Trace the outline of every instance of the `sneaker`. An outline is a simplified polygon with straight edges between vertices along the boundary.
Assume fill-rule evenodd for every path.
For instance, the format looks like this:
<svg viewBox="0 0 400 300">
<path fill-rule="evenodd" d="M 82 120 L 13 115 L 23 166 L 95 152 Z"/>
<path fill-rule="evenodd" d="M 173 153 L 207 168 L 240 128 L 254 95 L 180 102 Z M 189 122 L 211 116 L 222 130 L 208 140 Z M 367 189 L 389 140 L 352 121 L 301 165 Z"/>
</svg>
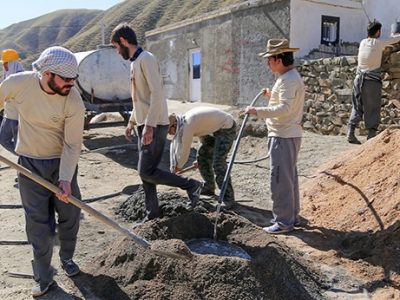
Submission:
<svg viewBox="0 0 400 300">
<path fill-rule="evenodd" d="M 280 227 L 276 222 L 275 224 L 268 227 L 264 227 L 263 230 L 268 233 L 271 234 L 278 234 L 285 233 L 293 231 L 293 228 L 288 228 L 284 229 Z"/>
<path fill-rule="evenodd" d="M 76 275 L 80 272 L 80 270 L 77 264 L 71 259 L 66 259 L 68 260 L 61 260 L 61 266 L 65 272 L 65 273 L 68 277 L 72 277 Z"/>
<path fill-rule="evenodd" d="M 300 219 L 299 219 L 295 221 L 293 225 L 295 226 L 293 227 L 302 227 L 303 225 Z M 275 224 L 277 222 L 273 219 L 271 219 L 270 222 L 271 225 Z"/>
<path fill-rule="evenodd" d="M 36 282 L 36 284 L 32 289 L 32 296 L 36 298 L 37 297 L 39 297 L 47 293 L 50 288 L 54 283 L 53 279 L 52 281 L 48 283 L 44 283 Z"/>
<path fill-rule="evenodd" d="M 201 191 L 203 187 L 204 183 L 199 181 L 196 181 L 195 185 L 190 191 L 190 193 L 188 189 L 188 194 L 189 200 L 186 205 L 188 209 L 192 209 L 196 207 L 199 200 L 200 199 Z"/>
</svg>

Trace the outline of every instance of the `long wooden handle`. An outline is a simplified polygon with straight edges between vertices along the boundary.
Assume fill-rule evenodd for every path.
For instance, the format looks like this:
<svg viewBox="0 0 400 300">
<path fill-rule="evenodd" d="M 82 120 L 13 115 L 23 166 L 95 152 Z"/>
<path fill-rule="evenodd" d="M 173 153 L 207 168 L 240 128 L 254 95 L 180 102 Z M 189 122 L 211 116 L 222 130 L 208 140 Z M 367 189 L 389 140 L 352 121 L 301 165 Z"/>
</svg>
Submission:
<svg viewBox="0 0 400 300">
<path fill-rule="evenodd" d="M 191 166 L 190 166 L 180 170 L 180 171 L 177 172 L 177 174 L 182 174 L 191 170 L 197 169 L 198 167 L 197 165 L 193 165 Z"/>
<path fill-rule="evenodd" d="M 90 206 L 71 195 L 68 197 L 68 201 L 72 204 L 80 208 L 91 215 L 97 219 L 110 226 L 131 239 L 139 245 L 145 248 L 150 248 L 150 243 L 144 239 L 136 235 L 131 232 L 126 228 L 121 226 L 116 222 L 108 217 L 104 215 Z M 0 161 L 6 164 L 42 186 L 55 193 L 59 193 L 63 191 L 60 188 L 56 186 L 22 166 L 15 163 L 0 155 Z"/>
</svg>

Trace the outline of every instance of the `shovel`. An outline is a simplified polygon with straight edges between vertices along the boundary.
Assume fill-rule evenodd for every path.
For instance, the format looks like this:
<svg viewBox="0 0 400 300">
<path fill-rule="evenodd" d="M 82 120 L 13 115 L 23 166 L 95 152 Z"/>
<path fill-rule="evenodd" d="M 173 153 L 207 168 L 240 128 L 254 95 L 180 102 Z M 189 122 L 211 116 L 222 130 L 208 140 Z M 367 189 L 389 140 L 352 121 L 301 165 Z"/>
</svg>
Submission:
<svg viewBox="0 0 400 300">
<path fill-rule="evenodd" d="M 71 195 L 67 197 L 70 204 L 72 204 L 83 210 L 102 222 L 118 231 L 145 249 L 149 250 L 158 255 L 170 258 L 179 259 L 189 259 L 190 255 L 165 251 L 162 243 L 156 243 L 156 246 L 154 247 L 147 241 L 143 238 L 130 232 L 127 228 L 121 226 L 116 222 L 75 197 Z M 1 161 L 37 183 L 51 191 L 55 193 L 59 193 L 63 191 L 58 187 L 39 176 L 33 173 L 29 170 L 24 167 L 17 164 L 0 155 L 0 161 Z M 189 249 L 185 246 L 185 252 L 191 253 Z"/>
<path fill-rule="evenodd" d="M 183 169 L 181 169 L 181 170 L 176 173 L 178 174 L 182 174 L 192 170 L 194 170 L 198 168 L 198 165 L 194 165 L 196 164 L 192 165 Z"/>
<path fill-rule="evenodd" d="M 214 227 L 213 237 L 215 241 L 217 238 L 217 224 L 222 202 L 224 198 L 226 190 L 228 183 L 229 176 L 231 172 L 232 167 L 235 160 L 235 158 L 243 132 L 245 126 L 247 122 L 249 115 L 250 114 L 246 114 L 243 121 L 234 145 L 233 152 L 230 158 L 229 164 L 225 174 L 222 186 L 220 192 L 217 208 L 217 213 L 215 222 Z M 253 106 L 260 96 L 264 94 L 263 89 L 262 91 L 258 93 L 249 106 Z"/>
</svg>

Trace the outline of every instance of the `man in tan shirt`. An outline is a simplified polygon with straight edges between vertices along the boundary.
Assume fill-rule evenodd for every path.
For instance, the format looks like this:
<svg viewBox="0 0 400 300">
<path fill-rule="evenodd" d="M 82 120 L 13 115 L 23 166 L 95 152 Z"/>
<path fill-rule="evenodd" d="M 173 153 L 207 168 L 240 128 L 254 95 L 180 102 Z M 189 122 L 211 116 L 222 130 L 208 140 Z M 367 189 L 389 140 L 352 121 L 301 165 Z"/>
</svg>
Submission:
<svg viewBox="0 0 400 300">
<path fill-rule="evenodd" d="M 228 113 L 220 109 L 206 106 L 200 106 L 191 109 L 181 116 L 179 115 L 171 114 L 169 118 L 170 122 L 169 133 L 174 136 L 170 147 L 170 167 L 172 172 L 177 172 L 181 170 L 187 161 L 189 157 L 192 142 L 194 137 L 199 137 L 201 142 L 196 158 L 200 173 L 205 183 L 201 193 L 203 195 L 215 195 L 216 182 L 221 190 L 227 169 L 226 159 L 236 136 L 236 124 L 232 116 Z M 234 192 L 230 176 L 227 179 L 227 185 L 223 200 L 224 209 L 231 209 L 235 204 Z"/>
<path fill-rule="evenodd" d="M 58 213 L 58 233 L 60 244 L 60 249 L 59 253 L 62 266 L 68 276 L 73 276 L 79 273 L 79 268 L 72 260 L 76 244 L 80 215 L 80 209 L 68 203 L 67 198 L 71 194 L 79 199 L 81 198 L 77 180 L 77 164 L 81 149 L 85 108 L 79 93 L 74 86 L 74 82 L 77 77 L 77 62 L 73 53 L 63 47 L 50 47 L 42 52 L 38 60 L 32 64 L 34 71 L 18 73 L 7 78 L 0 86 L 0 110 L 3 106 L 5 101 L 13 101 L 19 115 L 19 134 L 16 146 L 16 152 L 19 156 L 19 164 L 52 183 L 60 186 L 62 192 L 56 195 L 41 186 L 23 175 L 19 174 L 19 186 L 21 198 L 25 213 L 27 237 L 33 248 L 33 270 L 36 284 L 32 291 L 34 297 L 40 296 L 47 292 L 53 283 L 53 269 L 50 264 L 51 262 L 56 224 L 55 213 Z"/>
<path fill-rule="evenodd" d="M 128 124 L 125 134 L 129 140 L 132 136 L 132 131 L 137 124 L 139 137 L 138 142 L 139 153 L 138 172 L 143 184 L 147 216 L 144 220 L 157 218 L 161 216 L 158 203 L 156 185 L 160 184 L 177 187 L 186 190 L 189 198 L 188 208 L 193 208 L 199 200 L 202 183 L 196 180 L 183 177 L 166 171 L 159 168 L 167 135 L 169 122 L 167 104 L 163 89 L 163 83 L 158 62 L 154 55 L 138 46 L 135 32 L 127 23 L 121 23 L 112 31 L 111 38 L 111 42 L 116 48 L 119 54 L 126 60 L 131 60 L 131 90 L 133 105 L 133 110 L 130 122 Z"/>
<path fill-rule="evenodd" d="M 276 81 L 271 91 L 264 89 L 264 95 L 270 98 L 267 107 L 247 107 L 246 112 L 266 119 L 268 130 L 268 147 L 270 158 L 270 188 L 273 205 L 272 211 L 273 215 L 273 225 L 263 228 L 267 233 L 276 234 L 292 231 L 300 222 L 299 187 L 297 169 L 297 159 L 301 144 L 303 107 L 305 95 L 305 87 L 303 81 L 294 66 L 293 53 L 300 49 L 289 47 L 289 41 L 285 39 L 270 39 L 267 43 L 267 51 L 258 55 L 266 58 L 266 62 L 271 72 L 279 76 Z"/>
</svg>

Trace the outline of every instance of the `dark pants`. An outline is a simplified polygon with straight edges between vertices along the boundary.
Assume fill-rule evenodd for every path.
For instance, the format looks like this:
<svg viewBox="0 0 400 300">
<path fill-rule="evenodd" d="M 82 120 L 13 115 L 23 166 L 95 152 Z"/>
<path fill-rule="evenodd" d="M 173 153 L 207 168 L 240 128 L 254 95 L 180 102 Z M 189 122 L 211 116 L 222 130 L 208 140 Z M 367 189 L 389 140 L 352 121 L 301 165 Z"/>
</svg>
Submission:
<svg viewBox="0 0 400 300">
<path fill-rule="evenodd" d="M 7 118 L 3 118 L 0 128 L 0 144 L 7 150 L 16 155 L 15 148 L 17 139 L 18 127 L 18 120 L 9 119 Z"/>
<path fill-rule="evenodd" d="M 139 175 L 143 183 L 143 187 L 145 194 L 145 201 L 147 214 L 149 218 L 155 218 L 160 216 L 157 194 L 156 185 L 159 184 L 181 188 L 188 191 L 188 193 L 196 186 L 197 181 L 192 179 L 186 178 L 161 169 L 159 167 L 162 157 L 168 131 L 168 125 L 159 125 L 155 128 L 153 128 L 153 140 L 151 144 L 147 145 L 142 145 L 141 141 L 144 125 L 138 127 L 138 133 L 139 137 L 138 142 L 139 155 L 138 170 Z"/>
<path fill-rule="evenodd" d="M 382 84 L 380 81 L 370 80 L 364 79 L 361 90 L 361 96 L 359 100 L 353 94 L 352 103 L 353 105 L 349 122 L 349 130 L 354 132 L 354 130 L 358 125 L 364 116 L 365 127 L 369 130 L 377 131 L 380 122 L 381 100 L 381 96 Z M 353 92 L 354 94 L 354 87 Z"/>
<path fill-rule="evenodd" d="M 26 227 L 26 231 L 29 243 L 32 244 L 34 258 L 33 265 L 35 280 L 44 283 L 50 282 L 53 278 L 51 263 L 56 225 L 55 212 L 58 214 L 58 235 L 60 242 L 60 249 L 59 253 L 60 259 L 71 259 L 74 253 L 77 239 L 77 234 L 79 229 L 80 209 L 74 205 L 65 203 L 57 199 L 55 194 L 23 175 L 19 173 L 19 187 L 22 203 L 25 211 Z M 22 156 L 19 159 L 19 164 L 48 181 L 58 186 L 59 170 L 60 159 L 51 159 L 45 160 L 33 159 Z M 77 170 L 71 182 L 72 195 L 81 200 L 80 191 L 77 182 Z"/>
<path fill-rule="evenodd" d="M 220 189 L 221 189 L 227 169 L 227 157 L 236 136 L 236 123 L 229 129 L 221 129 L 215 132 L 213 136 L 209 135 L 201 137 L 201 144 L 198 151 L 198 155 L 197 159 L 200 173 L 205 182 L 204 189 L 213 192 L 215 189 L 215 181 Z M 231 182 L 231 178 L 229 175 L 227 186 L 223 200 L 226 202 L 230 202 L 235 200 L 234 195 L 234 191 Z"/>
<path fill-rule="evenodd" d="M 300 204 L 299 203 L 299 188 L 297 168 L 297 161 L 301 143 L 301 138 L 291 138 L 269 137 L 268 140 L 268 144 L 270 159 L 270 184 L 271 198 L 273 202 L 273 208 L 272 210 L 274 219 L 282 229 L 289 229 L 293 228 L 295 221 L 299 219 Z"/>
</svg>

